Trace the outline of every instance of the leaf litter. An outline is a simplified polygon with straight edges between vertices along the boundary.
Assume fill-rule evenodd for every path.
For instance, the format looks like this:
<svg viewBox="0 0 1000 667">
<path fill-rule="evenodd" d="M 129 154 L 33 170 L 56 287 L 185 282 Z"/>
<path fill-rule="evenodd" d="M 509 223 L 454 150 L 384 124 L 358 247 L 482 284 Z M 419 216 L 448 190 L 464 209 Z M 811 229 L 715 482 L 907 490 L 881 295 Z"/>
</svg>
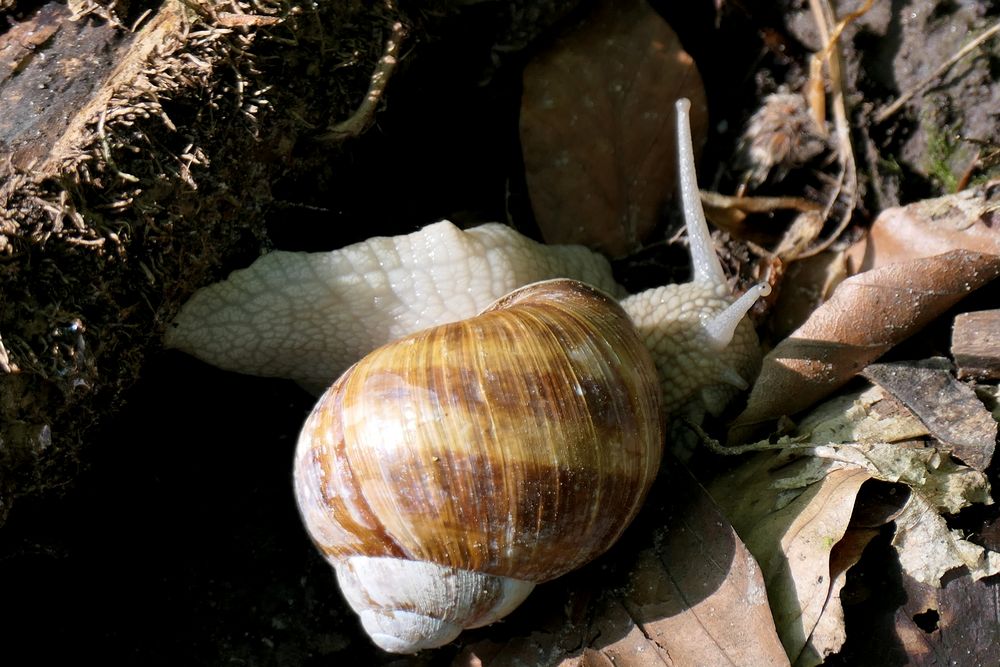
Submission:
<svg viewBox="0 0 1000 667">
<path fill-rule="evenodd" d="M 562 620 L 500 642 L 487 640 L 469 646 L 453 665 L 467 667 L 479 664 L 504 665 L 556 664 L 538 660 L 540 656 L 568 655 L 556 663 L 564 667 L 576 665 L 734 665 L 777 666 L 790 664 L 774 627 L 762 570 L 706 490 L 677 462 L 666 467 L 660 486 L 671 491 L 657 511 L 661 526 L 653 532 L 651 542 L 627 559 L 627 570 L 620 585 L 607 587 L 586 602 L 587 613 L 570 620 L 573 612 L 567 609 Z"/>
<path fill-rule="evenodd" d="M 831 568 L 831 554 L 848 529 L 858 492 L 869 479 L 904 485 L 910 493 L 893 517 L 897 529 L 892 542 L 904 571 L 917 582 L 938 586 L 946 573 L 964 566 L 974 580 L 1000 572 L 1000 554 L 968 541 L 960 531 L 950 528 L 945 517 L 974 504 L 992 504 L 989 481 L 983 472 L 957 462 L 931 441 L 917 440 L 931 435 L 920 419 L 879 386 L 829 400 L 808 414 L 795 432 L 763 446 L 784 448 L 776 453 L 762 454 L 712 483 L 708 488 L 766 572 L 775 573 L 767 580 L 772 609 L 784 645 L 797 664 L 820 664 L 825 656 L 839 649 L 844 640 L 839 589 L 843 584 Z M 846 571 L 841 561 L 838 573 Z M 973 397 L 983 413 L 986 409 Z"/>
<path fill-rule="evenodd" d="M 864 368 L 898 343 L 914 334 L 969 294 L 1000 276 L 1000 256 L 961 250 L 954 250 L 939 255 L 886 266 L 848 278 L 839 285 L 829 300 L 812 313 L 806 322 L 765 356 L 761 372 L 753 387 L 745 410 L 735 421 L 730 432 L 730 442 L 747 441 L 770 421 L 797 413 L 841 387 Z"/>
<path fill-rule="evenodd" d="M 779 438 L 754 443 L 765 452 L 719 475 L 705 475 L 707 490 L 682 482 L 683 468 L 666 473 L 675 493 L 688 496 L 683 515 L 666 511 L 652 545 L 635 551 L 622 586 L 601 589 L 574 612 L 574 621 L 467 647 L 462 664 L 530 664 L 530 657 L 564 655 L 562 665 L 819 664 L 843 647 L 847 631 L 841 595 L 851 569 L 883 526 L 894 523 L 892 543 L 907 581 L 916 586 L 941 586 L 944 581 L 980 580 L 1000 571 L 1000 554 L 954 527 L 954 517 L 970 506 L 992 504 L 987 475 L 996 439 L 996 421 L 971 389 L 955 381 L 949 368 L 917 363 L 872 364 L 876 359 L 1000 274 L 994 183 L 970 191 L 884 211 L 864 242 L 818 255 L 806 287 L 807 305 L 784 317 L 799 327 L 768 354 L 745 410 L 730 430 L 730 443 L 746 443 L 775 419 L 798 415 L 799 426 Z M 624 42 L 675 44 L 678 63 L 687 60 L 667 26 L 646 7 L 630 2 L 611 11 L 607 3 L 594 23 L 569 36 L 526 70 L 520 128 L 527 180 L 537 222 L 548 240 L 584 242 L 619 256 L 640 244 L 665 193 L 642 190 L 650 179 L 673 182 L 672 172 L 629 171 L 636 163 L 646 170 L 652 161 L 636 160 L 628 131 L 638 126 L 635 99 L 655 96 L 646 88 L 669 58 L 640 48 L 625 56 L 615 50 Z M 850 219 L 857 193 L 837 44 L 840 31 L 858 15 L 836 22 L 829 2 L 811 2 L 824 45 L 815 61 L 828 68 L 839 170 L 835 192 L 816 221 L 802 220 L 771 256 L 798 268 L 836 239 Z M 746 208 L 765 203 L 716 196 L 718 215 L 740 226 Z M 835 397 L 801 415 L 863 372 L 878 385 Z M 815 66 L 808 99 L 822 122 L 822 80 Z M 607 86 L 628 70 L 640 72 L 627 91 Z M 572 173 L 554 168 L 553 156 L 588 169 Z M 836 232 L 815 243 L 826 219 L 835 221 Z M 637 131 L 643 151 L 661 141 Z M 802 210 L 815 208 L 807 199 L 784 198 Z M 753 180 L 758 186 L 775 165 L 767 164 Z M 869 496 L 880 498 L 880 512 L 871 512 Z M 677 78 L 690 82 L 698 73 L 692 68 Z M 655 93 L 672 99 L 682 94 L 672 89 Z M 756 604 L 765 590 L 768 605 Z"/>
</svg>

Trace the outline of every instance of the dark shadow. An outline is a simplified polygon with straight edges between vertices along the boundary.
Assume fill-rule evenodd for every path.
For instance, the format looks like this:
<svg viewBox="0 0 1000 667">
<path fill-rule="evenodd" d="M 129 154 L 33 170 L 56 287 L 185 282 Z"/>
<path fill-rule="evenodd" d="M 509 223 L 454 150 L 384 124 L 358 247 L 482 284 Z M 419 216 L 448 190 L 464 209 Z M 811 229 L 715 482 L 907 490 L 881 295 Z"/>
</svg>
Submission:
<svg viewBox="0 0 1000 667">
<path fill-rule="evenodd" d="M 126 411 L 103 430 L 95 460 L 64 498 L 20 501 L 0 535 L 0 583 L 5 656 L 31 656 L 31 664 L 55 664 L 92 658 L 106 665 L 294 665 L 379 664 L 393 660 L 363 639 L 355 617 L 342 601 L 332 571 L 310 543 L 301 525 L 291 490 L 291 461 L 297 430 L 314 400 L 289 382 L 246 377 L 218 371 L 176 352 L 154 360 L 143 380 L 130 392 Z"/>
</svg>

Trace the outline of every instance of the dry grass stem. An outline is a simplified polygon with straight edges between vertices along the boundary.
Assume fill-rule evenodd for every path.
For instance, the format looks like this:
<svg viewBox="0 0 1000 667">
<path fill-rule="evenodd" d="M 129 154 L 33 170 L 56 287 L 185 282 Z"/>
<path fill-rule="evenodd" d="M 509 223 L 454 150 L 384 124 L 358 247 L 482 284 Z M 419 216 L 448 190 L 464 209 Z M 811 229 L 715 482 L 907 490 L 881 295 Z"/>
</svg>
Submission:
<svg viewBox="0 0 1000 667">
<path fill-rule="evenodd" d="M 810 0 L 810 6 L 821 37 L 827 46 L 814 56 L 808 94 L 816 114 L 821 100 L 825 101 L 821 76 L 822 64 L 826 63 L 830 84 L 830 97 L 840 170 L 836 178 L 836 184 L 823 213 L 824 220 L 828 220 L 834 207 L 843 193 L 846 197 L 843 211 L 835 230 L 825 239 L 803 253 L 799 258 L 804 259 L 824 251 L 840 236 L 850 222 L 857 202 L 857 170 L 850 134 L 843 84 L 840 52 L 837 45 L 840 34 L 846 26 L 869 10 L 875 0 L 868 0 L 864 6 L 838 22 L 828 0 Z M 825 103 L 822 116 L 817 119 L 821 128 L 825 123 Z"/>
<path fill-rule="evenodd" d="M 900 110 L 908 100 L 947 73 L 949 69 L 984 43 L 1000 32 L 1000 23 L 997 23 L 970 42 L 926 77 L 898 97 L 894 102 L 877 113 L 874 118 L 876 123 L 882 123 Z"/>
</svg>

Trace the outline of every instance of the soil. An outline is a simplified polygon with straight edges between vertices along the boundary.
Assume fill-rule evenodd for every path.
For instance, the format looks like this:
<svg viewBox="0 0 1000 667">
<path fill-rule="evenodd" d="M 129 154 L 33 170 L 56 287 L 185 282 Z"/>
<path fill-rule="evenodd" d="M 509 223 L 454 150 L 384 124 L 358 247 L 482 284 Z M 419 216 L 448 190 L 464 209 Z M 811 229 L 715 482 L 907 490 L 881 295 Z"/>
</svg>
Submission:
<svg viewBox="0 0 1000 667">
<path fill-rule="evenodd" d="M 200 189 L 184 196 L 148 190 L 120 216 L 99 207 L 121 197 L 92 198 L 93 182 L 67 188 L 74 197 L 86 190 L 92 199 L 76 202 L 88 225 L 138 226 L 112 263 L 78 244 L 7 232 L 16 253 L 0 248 L 0 333 L 27 380 L 9 376 L 0 403 L 5 412 L 9 450 L 17 432 L 30 451 L 12 455 L 0 438 L 7 522 L 0 530 L 0 623 L 5 665 L 95 658 L 105 664 L 190 665 L 448 664 L 458 648 L 412 659 L 389 656 L 372 648 L 341 599 L 329 567 L 316 552 L 301 527 L 291 493 L 290 464 L 297 432 L 314 399 L 288 381 L 230 375 L 158 346 L 161 329 L 191 290 L 245 264 L 267 247 L 318 252 L 378 234 L 401 233 L 445 217 L 463 223 L 508 219 L 530 233 L 532 224 L 519 163 L 517 117 L 522 63 L 586 13 L 589 2 L 513 3 L 486 1 L 430 3 L 424 11 L 360 8 L 316 18 L 327 31 L 339 25 L 336 43 L 303 26 L 297 42 L 259 39 L 246 47 L 254 59 L 232 65 L 264 87 L 268 104 L 254 112 L 254 135 L 213 132 L 165 138 L 175 156 L 191 141 L 212 154 L 191 176 Z M 995 2 L 895 0 L 877 5 L 844 32 L 845 82 L 861 178 L 861 199 L 852 224 L 861 228 L 883 207 L 938 194 L 989 174 L 997 148 L 998 46 L 990 42 L 880 124 L 873 114 L 926 76 L 1000 14 Z M 655 3 L 697 63 L 705 80 L 712 132 L 702 161 L 702 181 L 730 192 L 741 176 L 734 167 L 740 131 L 768 93 L 805 86 L 809 53 L 820 48 L 806 2 L 775 2 Z M 892 614 L 906 599 L 886 538 L 873 541 L 863 565 L 873 592 L 848 608 L 848 645 L 830 664 L 890 664 L 858 638 L 865 619 Z M 363 94 L 392 19 L 406 21 L 411 34 L 372 127 L 361 136 L 331 145 L 316 137 L 329 118 L 346 118 Z M 57 375 L 69 362 L 55 351 L 76 343 L 82 302 L 103 346 L 91 367 L 76 364 L 71 378 Z M 238 123 L 246 116 L 231 102 L 196 110 L 183 100 L 168 109 L 177 127 Z M 649 267 L 675 263 L 675 250 L 639 253 L 616 266 L 626 284 L 643 283 Z M 764 183 L 760 193 L 804 194 L 822 189 L 820 177 Z M 628 553 L 620 546 L 573 578 L 573 586 L 600 580 L 607 567 Z M 0 3 L 9 30 L 39 5 Z M 145 178 L 152 168 L 139 156 L 116 166 Z M 531 624 L 529 608 L 511 618 L 513 628 Z M 34 253 L 38 263 L 13 268 L 23 252 Z M 41 197 L 59 197 L 50 179 Z M 842 2 L 841 13 L 863 3 Z M 164 218 L 178 226 L 162 233 Z M 12 332 L 28 343 L 14 347 Z"/>
</svg>

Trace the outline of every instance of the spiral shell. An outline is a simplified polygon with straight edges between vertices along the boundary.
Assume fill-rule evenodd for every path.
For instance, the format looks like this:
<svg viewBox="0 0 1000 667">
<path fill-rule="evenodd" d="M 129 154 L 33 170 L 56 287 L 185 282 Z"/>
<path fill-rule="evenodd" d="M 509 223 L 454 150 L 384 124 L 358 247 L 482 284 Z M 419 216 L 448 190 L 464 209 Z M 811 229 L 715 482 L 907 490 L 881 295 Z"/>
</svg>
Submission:
<svg viewBox="0 0 1000 667">
<path fill-rule="evenodd" d="M 449 642 L 461 629 L 491 622 L 514 608 L 536 583 L 555 578 L 593 559 L 613 543 L 636 514 L 660 464 L 663 425 L 658 376 L 649 353 L 621 306 L 598 290 L 571 280 L 553 280 L 528 286 L 503 297 L 476 317 L 422 331 L 377 349 L 353 366 L 322 396 L 302 430 L 296 455 L 295 480 L 298 505 L 314 542 L 337 569 L 342 589 L 375 641 L 388 650 L 408 652 Z M 384 581 L 396 570 L 406 571 L 396 583 Z"/>
</svg>

